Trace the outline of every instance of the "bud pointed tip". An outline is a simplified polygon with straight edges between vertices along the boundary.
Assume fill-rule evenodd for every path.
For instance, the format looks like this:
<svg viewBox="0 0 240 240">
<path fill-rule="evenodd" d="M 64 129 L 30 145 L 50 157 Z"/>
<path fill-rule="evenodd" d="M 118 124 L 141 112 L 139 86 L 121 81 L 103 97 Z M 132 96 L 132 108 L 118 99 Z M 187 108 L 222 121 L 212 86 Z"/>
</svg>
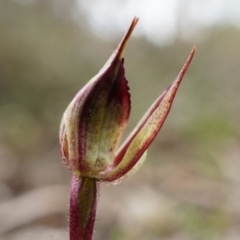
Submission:
<svg viewBox="0 0 240 240">
<path fill-rule="evenodd" d="M 191 50 L 191 51 L 187 59 L 180 72 L 175 82 L 178 86 L 180 84 L 187 70 L 191 63 L 197 49 L 197 45 L 195 44 Z"/>
<path fill-rule="evenodd" d="M 135 16 L 132 21 L 132 23 L 134 26 L 135 27 L 139 20 L 139 17 Z"/>
<path fill-rule="evenodd" d="M 123 38 L 119 46 L 119 57 L 122 58 L 123 53 L 127 43 L 129 39 L 132 34 L 132 33 L 136 26 L 139 20 L 139 18 L 135 16 L 132 21 L 130 26 L 127 32 Z"/>
<path fill-rule="evenodd" d="M 197 45 L 195 44 L 191 50 L 191 51 L 185 65 L 187 68 L 190 64 L 197 49 Z"/>
<path fill-rule="evenodd" d="M 197 49 L 197 44 L 194 44 L 193 49 L 192 47 L 192 52 L 194 52 L 194 54 Z"/>
<path fill-rule="evenodd" d="M 197 49 L 197 45 L 195 43 L 194 46 L 193 46 L 189 56 L 190 61 L 190 63 Z"/>
</svg>

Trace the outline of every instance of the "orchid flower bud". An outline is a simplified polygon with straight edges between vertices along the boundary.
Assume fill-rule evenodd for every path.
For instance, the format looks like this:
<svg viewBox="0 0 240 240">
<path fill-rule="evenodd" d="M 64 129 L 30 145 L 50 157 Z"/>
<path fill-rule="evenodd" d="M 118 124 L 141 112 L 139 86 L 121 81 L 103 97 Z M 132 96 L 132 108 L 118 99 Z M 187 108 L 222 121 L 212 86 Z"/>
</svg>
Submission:
<svg viewBox="0 0 240 240">
<path fill-rule="evenodd" d="M 120 139 L 127 123 L 130 111 L 130 96 L 128 84 L 125 77 L 123 52 L 128 41 L 138 21 L 138 18 L 134 18 L 129 29 L 117 48 L 104 66 L 95 77 L 90 80 L 77 94 L 67 108 L 63 116 L 60 128 L 60 137 L 61 153 L 64 164 L 72 171 L 74 175 L 94 178 L 101 181 L 112 182 L 117 182 L 133 174 L 141 165 L 144 161 L 147 149 L 161 128 L 169 112 L 176 93 L 184 75 L 188 68 L 195 52 L 196 47 L 194 46 L 185 64 L 174 82 L 170 86 L 154 103 L 121 147 L 118 149 Z"/>
</svg>

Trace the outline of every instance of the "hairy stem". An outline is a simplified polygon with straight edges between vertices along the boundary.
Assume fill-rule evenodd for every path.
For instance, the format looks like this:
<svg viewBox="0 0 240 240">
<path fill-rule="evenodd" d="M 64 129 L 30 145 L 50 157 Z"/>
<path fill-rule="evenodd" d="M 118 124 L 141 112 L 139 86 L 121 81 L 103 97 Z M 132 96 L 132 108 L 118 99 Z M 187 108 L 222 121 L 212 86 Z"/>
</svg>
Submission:
<svg viewBox="0 0 240 240">
<path fill-rule="evenodd" d="M 81 177 L 73 175 L 72 177 L 70 197 L 70 211 L 69 228 L 70 240 L 92 240 L 93 231 L 95 220 L 97 203 L 98 191 L 99 185 L 97 180 L 92 178 L 85 177 Z"/>
</svg>

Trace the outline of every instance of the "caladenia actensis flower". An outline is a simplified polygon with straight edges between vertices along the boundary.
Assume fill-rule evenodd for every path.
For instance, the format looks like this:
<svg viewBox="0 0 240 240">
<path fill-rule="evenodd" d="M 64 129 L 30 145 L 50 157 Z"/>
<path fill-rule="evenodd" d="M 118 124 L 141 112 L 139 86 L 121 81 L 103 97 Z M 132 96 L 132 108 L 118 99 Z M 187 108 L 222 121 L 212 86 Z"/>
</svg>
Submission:
<svg viewBox="0 0 240 240">
<path fill-rule="evenodd" d="M 100 182 L 106 182 L 117 183 L 132 175 L 142 164 L 146 156 L 146 151 L 149 146 L 158 133 L 164 122 L 169 112 L 176 93 L 183 77 L 189 66 L 197 47 L 194 46 L 185 64 L 174 82 L 156 100 L 133 131 L 120 148 L 118 148 L 119 142 L 129 117 L 130 109 L 130 96 L 128 84 L 125 77 L 123 53 L 127 42 L 138 21 L 138 18 L 134 18 L 128 31 L 112 55 L 104 66 L 95 77 L 90 80 L 77 94 L 64 112 L 60 128 L 60 139 L 61 153 L 64 164 L 69 168 L 72 173 L 72 179 L 70 195 L 70 217 L 69 222 L 70 240 L 88 240 L 92 239 Z"/>
</svg>

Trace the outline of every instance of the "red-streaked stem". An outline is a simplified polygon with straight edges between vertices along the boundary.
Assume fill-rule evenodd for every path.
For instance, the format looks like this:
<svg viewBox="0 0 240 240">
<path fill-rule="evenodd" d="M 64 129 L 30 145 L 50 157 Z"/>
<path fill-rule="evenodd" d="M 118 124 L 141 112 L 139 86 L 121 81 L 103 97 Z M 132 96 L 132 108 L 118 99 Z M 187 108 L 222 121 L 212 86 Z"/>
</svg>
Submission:
<svg viewBox="0 0 240 240">
<path fill-rule="evenodd" d="M 70 211 L 69 228 L 69 232 L 70 240 L 92 240 L 93 231 L 95 220 L 96 215 L 97 199 L 98 195 L 99 185 L 97 180 L 92 178 L 82 177 L 77 176 L 73 175 L 71 183 L 70 200 Z"/>
</svg>

